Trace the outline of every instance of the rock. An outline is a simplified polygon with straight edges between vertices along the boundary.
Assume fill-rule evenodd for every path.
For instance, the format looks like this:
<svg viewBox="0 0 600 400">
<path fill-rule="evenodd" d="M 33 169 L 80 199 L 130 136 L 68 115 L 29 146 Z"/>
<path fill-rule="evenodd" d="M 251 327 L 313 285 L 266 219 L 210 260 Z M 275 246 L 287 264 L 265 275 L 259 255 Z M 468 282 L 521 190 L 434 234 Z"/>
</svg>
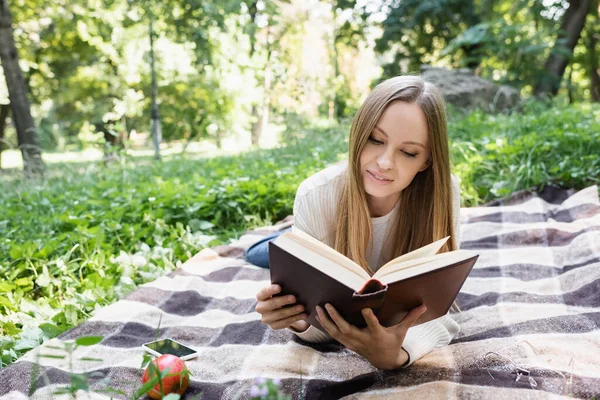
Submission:
<svg viewBox="0 0 600 400">
<path fill-rule="evenodd" d="M 474 75 L 473 71 L 467 68 L 453 70 L 425 65 L 421 66 L 421 76 L 426 80 L 435 84 L 439 87 L 444 96 L 446 102 L 451 104 L 459 108 L 468 109 L 481 108 L 489 112 L 498 112 L 512 110 L 518 107 L 521 101 L 521 97 L 518 89 L 505 85 L 497 85 L 493 83 Z"/>
</svg>

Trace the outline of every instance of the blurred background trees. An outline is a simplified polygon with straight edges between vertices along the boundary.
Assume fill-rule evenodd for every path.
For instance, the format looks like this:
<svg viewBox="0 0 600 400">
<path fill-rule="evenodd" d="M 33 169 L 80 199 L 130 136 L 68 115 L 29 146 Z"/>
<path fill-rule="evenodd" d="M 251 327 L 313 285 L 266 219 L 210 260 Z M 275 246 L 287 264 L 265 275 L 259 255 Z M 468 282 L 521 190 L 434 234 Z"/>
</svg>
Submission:
<svg viewBox="0 0 600 400">
<path fill-rule="evenodd" d="M 164 147 L 177 144 L 185 151 L 191 143 L 207 142 L 218 148 L 276 145 L 276 138 L 291 139 L 300 122 L 322 118 L 334 123 L 350 117 L 375 82 L 397 74 L 418 73 L 422 64 L 456 68 L 469 68 L 487 80 L 516 87 L 524 97 L 562 97 L 569 102 L 600 102 L 600 32 L 598 0 L 376 0 L 170 0 L 166 1 L 98 0 L 81 1 L 17 0 L 3 3 L 12 13 L 13 38 L 37 136 L 43 152 L 80 150 L 90 146 L 102 149 L 106 146 L 150 146 L 151 80 L 148 25 L 151 12 L 154 17 L 156 71 Z M 0 151 L 24 144 L 17 133 L 16 98 L 9 95 L 11 67 L 3 56 L 0 84 Z M 3 55 L 11 52 L 6 48 L 8 30 L 2 30 Z"/>
</svg>

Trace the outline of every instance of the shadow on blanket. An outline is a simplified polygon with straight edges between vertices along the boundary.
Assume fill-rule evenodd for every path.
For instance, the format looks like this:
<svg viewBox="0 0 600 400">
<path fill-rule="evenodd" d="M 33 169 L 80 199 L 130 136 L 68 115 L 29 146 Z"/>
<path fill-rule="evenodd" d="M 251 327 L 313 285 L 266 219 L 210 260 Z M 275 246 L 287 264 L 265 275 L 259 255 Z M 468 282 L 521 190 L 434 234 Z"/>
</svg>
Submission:
<svg viewBox="0 0 600 400">
<path fill-rule="evenodd" d="M 321 399 L 336 398 L 471 398 L 480 399 L 547 398 L 549 394 L 587 398 L 600 395 L 600 206 L 596 186 L 578 192 L 549 188 L 540 193 L 519 193 L 483 207 L 463 209 L 461 225 L 462 247 L 479 251 L 481 257 L 457 298 L 462 312 L 452 316 L 461 324 L 461 332 L 449 346 L 436 349 L 406 370 L 386 372 L 375 370 L 368 362 L 337 344 L 310 345 L 302 342 L 287 330 L 274 331 L 260 323 L 258 314 L 254 312 L 256 292 L 268 282 L 269 271 L 244 263 L 244 249 L 266 234 L 290 226 L 293 221 L 290 217 L 275 226 L 248 233 L 232 244 L 203 250 L 174 272 L 141 287 L 124 299 L 99 311 L 90 320 L 35 349 L 10 366 L 0 370 L 0 396 L 23 399 L 30 389 L 30 373 L 38 351 L 49 355 L 54 351 L 47 346 L 83 335 L 104 335 L 101 345 L 77 349 L 74 358 L 91 357 L 102 361 L 74 361 L 73 372 L 100 372 L 92 381 L 92 388 L 103 388 L 102 378 L 107 378 L 113 387 L 130 393 L 141 378 L 142 343 L 153 339 L 159 318 L 162 313 L 161 337 L 172 337 L 199 349 L 200 358 L 186 362 L 194 375 L 186 399 L 200 393 L 204 399 L 247 398 L 256 377 L 281 379 L 281 390 L 295 398 Z M 42 358 L 40 371 L 49 379 L 38 378 L 36 398 L 51 398 L 54 390 L 68 381 L 66 360 Z"/>
</svg>

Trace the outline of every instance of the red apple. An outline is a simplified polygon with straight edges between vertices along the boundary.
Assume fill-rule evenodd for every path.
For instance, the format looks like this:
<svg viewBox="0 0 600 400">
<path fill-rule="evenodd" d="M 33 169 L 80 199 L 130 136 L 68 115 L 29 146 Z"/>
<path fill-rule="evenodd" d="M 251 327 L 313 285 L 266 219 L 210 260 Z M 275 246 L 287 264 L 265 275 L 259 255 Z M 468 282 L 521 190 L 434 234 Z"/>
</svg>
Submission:
<svg viewBox="0 0 600 400">
<path fill-rule="evenodd" d="M 181 395 L 187 390 L 189 383 L 189 371 L 182 359 L 174 355 L 165 354 L 152 361 L 155 367 L 154 371 L 150 371 L 151 365 L 149 364 L 144 373 L 142 380 L 143 384 L 156 377 L 157 373 L 156 369 L 163 371 L 167 368 L 169 368 L 167 375 L 162 380 L 163 395 L 161 395 L 160 385 L 158 382 L 147 394 L 151 399 L 160 400 L 164 396 L 173 393 Z"/>
</svg>

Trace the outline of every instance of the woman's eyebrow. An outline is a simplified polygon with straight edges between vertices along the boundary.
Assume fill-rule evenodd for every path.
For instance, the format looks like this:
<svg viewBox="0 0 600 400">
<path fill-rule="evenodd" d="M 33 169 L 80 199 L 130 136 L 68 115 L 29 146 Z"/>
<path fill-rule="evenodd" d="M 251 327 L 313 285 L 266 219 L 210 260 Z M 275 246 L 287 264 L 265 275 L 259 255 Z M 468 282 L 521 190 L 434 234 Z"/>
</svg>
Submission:
<svg viewBox="0 0 600 400">
<path fill-rule="evenodd" d="M 422 143 L 413 141 L 406 141 L 401 144 L 410 144 L 417 145 L 423 148 L 424 149 L 426 149 L 424 145 Z M 375 126 L 375 128 L 387 137 L 388 137 L 387 133 L 384 130 L 377 126 Z"/>
</svg>

